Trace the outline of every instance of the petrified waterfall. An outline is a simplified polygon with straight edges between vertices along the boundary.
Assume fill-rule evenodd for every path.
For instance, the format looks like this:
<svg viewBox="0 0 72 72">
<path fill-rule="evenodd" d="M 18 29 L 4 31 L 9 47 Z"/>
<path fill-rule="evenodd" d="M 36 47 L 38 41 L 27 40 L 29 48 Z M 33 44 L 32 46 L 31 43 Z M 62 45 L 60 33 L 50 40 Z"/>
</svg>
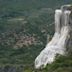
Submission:
<svg viewBox="0 0 72 72">
<path fill-rule="evenodd" d="M 66 54 L 66 47 L 68 40 L 70 36 L 69 35 L 70 30 L 70 26 L 69 22 L 70 24 L 69 20 L 70 22 L 70 17 L 71 11 L 67 9 L 71 6 L 69 5 L 65 5 L 60 8 L 62 9 L 59 9 L 55 10 L 55 33 L 52 39 L 41 52 L 37 57 L 35 60 L 35 68 L 38 68 L 36 69 L 43 67 L 44 67 L 48 64 L 50 64 L 54 61 L 57 54 L 64 55 Z"/>
</svg>

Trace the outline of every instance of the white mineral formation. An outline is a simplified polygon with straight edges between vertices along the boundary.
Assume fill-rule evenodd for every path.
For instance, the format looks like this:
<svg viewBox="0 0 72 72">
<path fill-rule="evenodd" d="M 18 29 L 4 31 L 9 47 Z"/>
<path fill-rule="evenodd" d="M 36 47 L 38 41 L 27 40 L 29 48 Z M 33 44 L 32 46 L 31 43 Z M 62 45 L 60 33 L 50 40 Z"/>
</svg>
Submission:
<svg viewBox="0 0 72 72">
<path fill-rule="evenodd" d="M 41 52 L 37 57 L 35 60 L 35 68 L 37 69 L 46 67 L 47 64 L 50 64 L 54 61 L 57 54 L 64 55 L 65 55 L 66 49 L 66 43 L 68 39 L 69 35 L 68 37 L 69 33 L 69 16 L 71 12 L 72 11 L 66 10 L 64 9 L 63 11 L 63 6 L 60 11 L 59 9 L 55 10 L 55 33 L 52 39 Z"/>
</svg>

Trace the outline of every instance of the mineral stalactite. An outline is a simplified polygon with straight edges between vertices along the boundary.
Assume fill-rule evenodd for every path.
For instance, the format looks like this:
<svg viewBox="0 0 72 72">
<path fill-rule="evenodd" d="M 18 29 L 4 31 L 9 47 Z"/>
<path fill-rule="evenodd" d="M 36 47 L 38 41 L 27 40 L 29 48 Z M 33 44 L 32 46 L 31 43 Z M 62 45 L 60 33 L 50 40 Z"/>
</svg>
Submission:
<svg viewBox="0 0 72 72">
<path fill-rule="evenodd" d="M 35 68 L 38 68 L 36 69 L 46 67 L 47 64 L 50 64 L 54 61 L 57 54 L 64 55 L 66 54 L 66 45 L 68 41 L 69 37 L 70 27 L 70 18 L 71 10 L 68 10 L 69 7 L 70 9 L 70 5 L 65 5 L 60 8 L 62 9 L 59 9 L 55 10 L 55 33 L 52 39 L 41 52 L 37 57 L 35 60 Z"/>
</svg>

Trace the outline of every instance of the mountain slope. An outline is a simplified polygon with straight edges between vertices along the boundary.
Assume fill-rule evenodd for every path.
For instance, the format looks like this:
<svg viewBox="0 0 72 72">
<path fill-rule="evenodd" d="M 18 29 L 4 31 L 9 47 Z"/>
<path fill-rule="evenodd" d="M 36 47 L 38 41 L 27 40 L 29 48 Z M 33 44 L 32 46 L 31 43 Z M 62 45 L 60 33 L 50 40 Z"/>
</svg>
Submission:
<svg viewBox="0 0 72 72">
<path fill-rule="evenodd" d="M 22 65 L 24 69 L 24 72 L 29 72 L 34 70 L 34 71 L 36 70 L 32 68 L 34 67 L 33 64 L 36 57 L 39 53 L 45 46 L 47 42 L 48 41 L 51 40 L 52 37 L 54 33 L 54 11 L 55 9 L 60 7 L 63 4 L 71 3 L 72 1 L 72 0 L 53 0 L 55 1 L 51 0 L 0 0 L 0 64 L 1 68 L 0 70 L 3 69 L 4 66 L 6 70 L 7 69 L 10 68 L 9 66 L 12 66 L 14 70 L 15 69 L 14 66 L 16 66 L 17 67 Z M 44 71 L 43 72 L 49 71 L 47 70 L 49 69 L 45 70 L 47 69 L 43 70 L 40 72 Z M 68 63 L 70 60 L 70 63 L 72 59 L 69 56 L 69 60 Z M 47 35 L 50 38 L 47 40 Z M 52 70 L 50 69 L 54 67 L 49 66 L 52 67 L 48 70 Z M 70 67 L 72 67 L 72 62 L 71 65 Z M 55 63 L 54 66 L 56 65 Z M 8 65 L 8 68 L 7 67 Z"/>
</svg>

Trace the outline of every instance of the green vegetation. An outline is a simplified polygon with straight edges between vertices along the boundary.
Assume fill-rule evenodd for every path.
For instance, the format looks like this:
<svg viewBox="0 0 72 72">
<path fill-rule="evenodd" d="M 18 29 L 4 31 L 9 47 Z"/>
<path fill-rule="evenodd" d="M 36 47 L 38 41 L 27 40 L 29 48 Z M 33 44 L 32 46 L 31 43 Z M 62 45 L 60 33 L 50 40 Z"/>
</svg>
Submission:
<svg viewBox="0 0 72 72">
<path fill-rule="evenodd" d="M 10 68 L 11 67 L 16 67 L 14 68 L 18 70 L 22 66 L 23 66 L 22 68 L 23 70 L 21 71 L 28 72 L 49 72 L 47 71 L 52 72 L 72 72 L 72 68 L 71 70 L 72 64 L 72 58 L 71 56 L 65 57 L 59 57 L 53 64 L 46 66 L 48 67 L 42 70 L 35 70 L 34 67 L 34 61 L 36 57 L 45 46 L 47 42 L 47 41 L 51 40 L 52 37 L 54 33 L 54 10 L 64 4 L 71 3 L 72 1 L 72 0 L 64 1 L 66 0 L 53 0 L 55 1 L 51 0 L 0 0 L 0 68 L 2 67 L 6 67 Z M 47 40 L 47 36 L 49 36 L 49 40 Z"/>
<path fill-rule="evenodd" d="M 50 65 L 47 65 L 47 67 L 45 69 L 37 71 L 40 72 L 72 72 L 72 68 L 71 70 L 72 66 L 72 57 L 70 56 L 66 57 L 60 56 L 62 57 L 58 57 L 54 63 Z"/>
</svg>

